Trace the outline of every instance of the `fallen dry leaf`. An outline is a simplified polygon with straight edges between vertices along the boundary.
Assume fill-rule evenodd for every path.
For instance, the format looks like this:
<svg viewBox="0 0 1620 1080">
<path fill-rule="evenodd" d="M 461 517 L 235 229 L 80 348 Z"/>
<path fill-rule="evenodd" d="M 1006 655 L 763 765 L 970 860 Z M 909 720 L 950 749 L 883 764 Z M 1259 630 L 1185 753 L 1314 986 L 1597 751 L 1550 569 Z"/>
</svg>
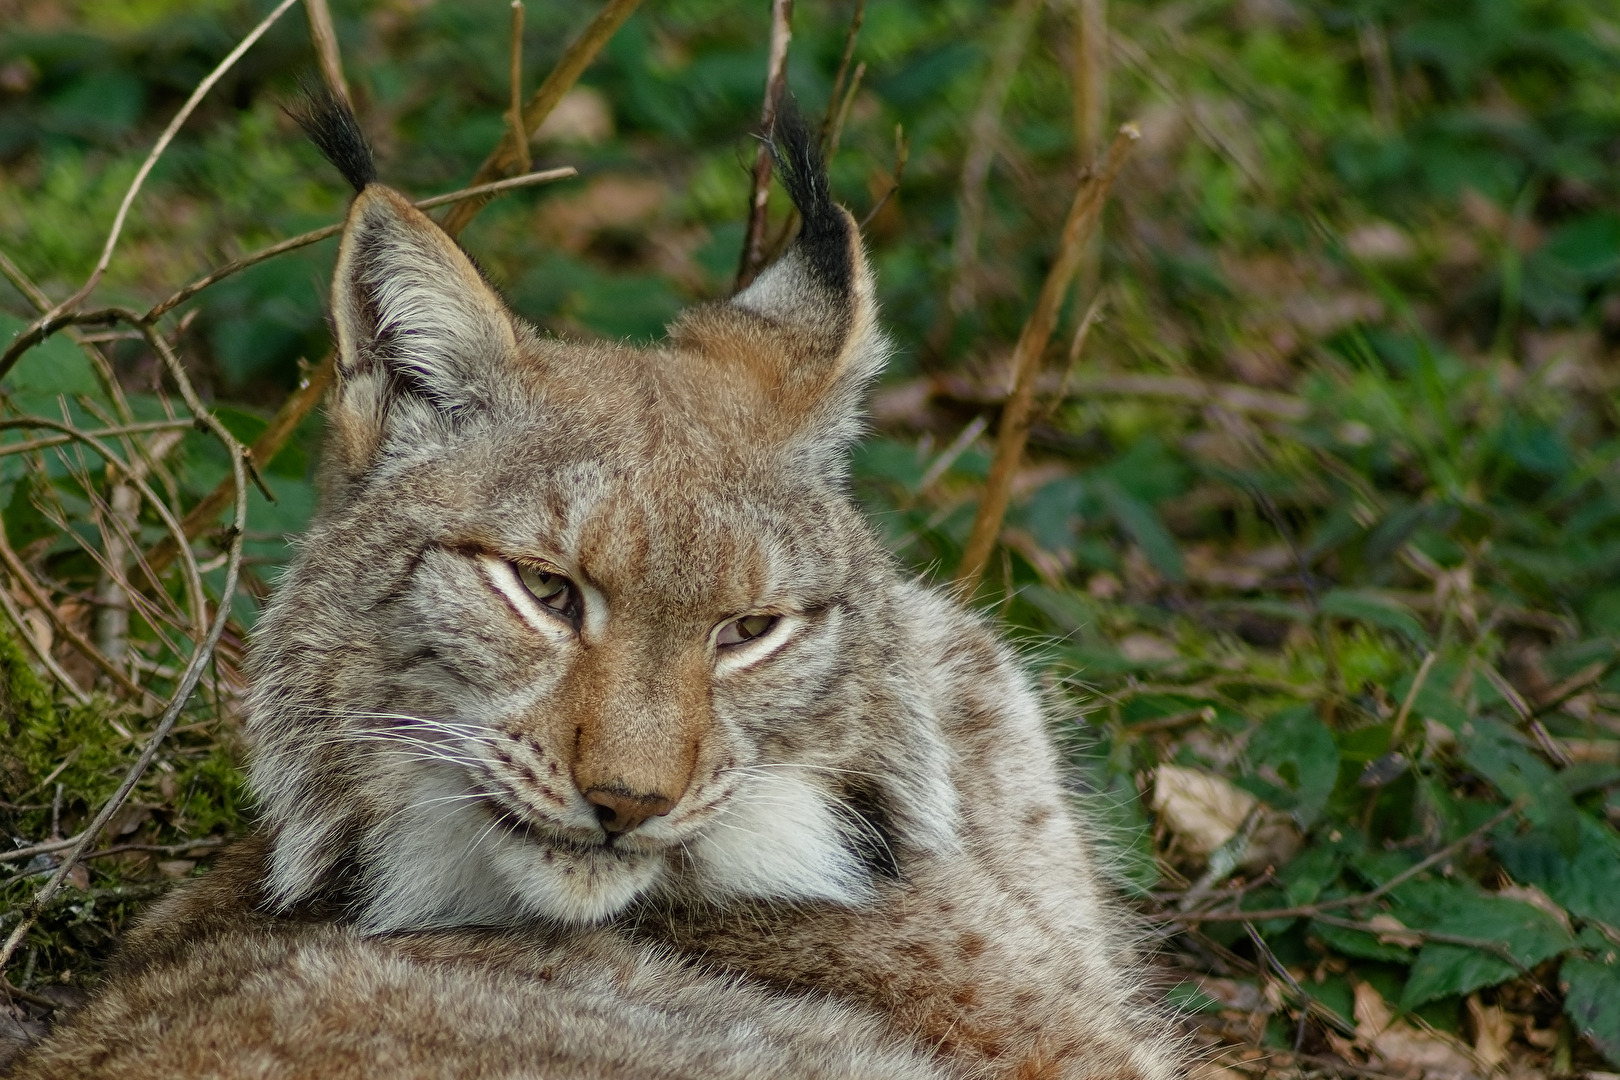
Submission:
<svg viewBox="0 0 1620 1080">
<path fill-rule="evenodd" d="M 1416 948 L 1422 946 L 1422 936 L 1411 931 L 1395 917 L 1386 913 L 1380 913 L 1368 919 L 1367 924 L 1377 930 L 1378 939 L 1381 943 L 1398 945 L 1410 948 Z"/>
<path fill-rule="evenodd" d="M 1187 851 L 1206 857 L 1233 837 L 1258 802 L 1253 795 L 1238 788 L 1222 777 L 1202 770 L 1166 764 L 1157 768 L 1152 804 L 1171 831 L 1179 837 Z"/>
<path fill-rule="evenodd" d="M 1476 1080 L 1482 1071 L 1460 1045 L 1438 1032 L 1417 1029 L 1404 1020 L 1394 1019 L 1392 1010 L 1375 988 L 1363 981 L 1354 986 L 1354 1012 L 1358 1042 L 1372 1050 L 1390 1070 L 1403 1075 L 1421 1077 L 1425 1080 Z"/>
<path fill-rule="evenodd" d="M 1197 976 L 1197 982 L 1201 992 L 1225 1008 L 1247 1013 L 1266 1010 L 1268 1006 L 1264 996 L 1258 987 L 1250 983 L 1214 976 Z"/>
<path fill-rule="evenodd" d="M 1475 1029 L 1474 1056 L 1482 1066 L 1493 1070 L 1507 1060 L 1509 1043 L 1513 1034 L 1513 1022 L 1499 1005 L 1485 1005 L 1477 992 L 1467 997 L 1467 1007 Z"/>
<path fill-rule="evenodd" d="M 1179 838 L 1185 851 L 1204 858 L 1231 839 L 1258 804 L 1257 798 L 1218 775 L 1199 769 L 1163 764 L 1156 771 L 1153 804 L 1166 826 Z M 1262 807 L 1261 816 L 1239 865 L 1250 869 L 1285 863 L 1300 847 L 1301 835 L 1285 815 Z"/>
</svg>

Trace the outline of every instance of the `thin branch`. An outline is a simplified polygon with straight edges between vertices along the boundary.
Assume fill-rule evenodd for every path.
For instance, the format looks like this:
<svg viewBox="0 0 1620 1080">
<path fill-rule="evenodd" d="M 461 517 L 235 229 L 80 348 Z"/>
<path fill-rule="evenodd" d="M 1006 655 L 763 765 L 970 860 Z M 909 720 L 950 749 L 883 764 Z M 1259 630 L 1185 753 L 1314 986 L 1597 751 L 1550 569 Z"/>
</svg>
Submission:
<svg viewBox="0 0 1620 1080">
<path fill-rule="evenodd" d="M 1109 108 L 1109 54 L 1106 0 L 1075 0 L 1075 59 L 1076 69 L 1073 85 L 1077 145 L 1082 162 L 1087 165 L 1094 162 L 1100 150 Z"/>
<path fill-rule="evenodd" d="M 977 586 L 1000 531 L 1010 497 L 1013 478 L 1021 462 L 1030 427 L 1038 369 L 1055 325 L 1064 299 L 1087 244 L 1098 223 L 1109 189 L 1140 135 L 1133 125 L 1124 125 L 1114 139 L 1101 170 L 1089 175 L 1079 186 L 1063 229 L 1057 255 L 1013 352 L 1014 385 L 999 424 L 997 445 L 984 491 L 955 579 L 969 593 Z"/>
<path fill-rule="evenodd" d="M 0 377 L 4 376 L 31 341 L 23 345 L 35 328 L 45 329 L 76 308 L 94 289 L 104 275 L 121 234 L 129 211 L 144 182 L 181 127 L 206 95 L 252 45 L 256 43 L 296 0 L 282 0 L 199 84 L 159 137 L 126 191 L 94 269 L 80 289 L 48 311 L 18 337 L 0 358 Z"/>
<path fill-rule="evenodd" d="M 55 625 L 56 631 L 125 691 L 137 697 L 153 695 L 131 679 L 121 668 L 107 657 L 63 618 L 44 591 L 37 583 L 11 545 L 4 526 L 0 523 L 0 561 L 28 594 L 31 601 Z"/>
<path fill-rule="evenodd" d="M 863 61 L 858 63 L 850 80 L 849 86 L 838 105 L 836 115 L 827 142 L 826 156 L 829 158 L 837 152 L 848 116 L 867 69 L 867 64 Z"/>
<path fill-rule="evenodd" d="M 215 616 L 204 639 L 198 643 L 179 682 L 149 740 L 119 786 L 80 835 L 80 839 L 24 911 L 0 950 L 1 972 L 36 919 L 60 889 L 68 875 L 124 802 L 152 761 L 207 668 L 229 619 L 240 573 L 247 509 L 246 452 L 214 414 L 205 410 L 182 366 L 163 338 L 149 326 L 144 328 L 148 342 L 159 354 L 179 388 L 185 402 L 197 418 L 225 446 L 230 455 L 236 499 L 229 559 Z"/>
<path fill-rule="evenodd" d="M 1211 382 L 1193 377 L 1130 373 L 1081 373 L 1070 376 L 1066 389 L 1060 375 L 1051 373 L 1040 376 L 1036 389 L 1041 396 L 1052 397 L 1058 394 L 1084 398 L 1099 396 L 1141 397 L 1178 401 L 1197 406 L 1211 406 L 1270 419 L 1295 422 L 1308 418 L 1311 410 L 1309 403 L 1298 397 L 1236 384 Z M 1000 404 L 1009 397 L 1004 387 L 990 385 L 959 373 L 946 373 L 933 378 L 933 393 L 943 398 L 980 405 Z"/>
<path fill-rule="evenodd" d="M 339 234 L 345 223 L 339 222 L 292 237 L 241 257 L 197 279 L 157 304 L 141 317 L 141 322 L 154 322 L 182 303 L 221 280 L 259 263 Z M 533 172 L 416 201 L 412 205 L 422 210 L 473 199 L 486 199 L 507 191 L 577 176 L 577 169 L 569 166 Z"/>
<path fill-rule="evenodd" d="M 343 71 L 340 51 L 328 0 L 304 0 L 310 28 L 311 40 L 321 68 L 323 79 L 327 86 L 338 99 L 352 110 L 353 106 L 352 99 Z"/>
<path fill-rule="evenodd" d="M 952 278 L 947 294 L 946 318 L 955 319 L 973 307 L 976 291 L 975 273 L 986 203 L 988 177 L 997 141 L 1002 131 L 1002 119 L 1007 99 L 1041 7 L 1040 0 L 1019 0 L 1008 15 L 978 101 L 968 125 L 968 142 L 963 161 L 957 205 L 957 221 L 952 250 Z"/>
<path fill-rule="evenodd" d="M 1437 659 L 1437 653 L 1430 651 L 1425 656 L 1399 709 L 1391 730 L 1389 746 L 1392 751 L 1398 749 L 1408 719 L 1418 697 Z"/>
<path fill-rule="evenodd" d="M 1490 953 L 1510 964 L 1522 975 L 1531 976 L 1531 971 L 1516 959 L 1507 946 L 1500 942 L 1417 928 L 1404 927 L 1396 933 L 1440 944 L 1447 944 L 1476 949 Z M 1390 927 L 1381 927 L 1374 924 L 1324 915 L 1317 915 L 1312 917 L 1326 925 L 1355 930 L 1374 935 L 1390 935 Z"/>
<path fill-rule="evenodd" d="M 195 421 L 188 419 L 176 419 L 129 424 L 89 430 L 83 433 L 93 438 L 103 439 L 135 434 L 188 429 L 195 426 Z M 0 443 L 0 457 L 34 451 L 73 442 L 77 436 L 62 434 L 13 443 Z M 0 421 L 0 430 L 34 427 L 39 425 L 32 419 Z"/>
<path fill-rule="evenodd" d="M 594 20 L 571 45 L 523 109 L 523 127 L 532 136 L 610 38 L 637 7 L 641 0 L 609 0 Z M 472 187 L 503 177 L 519 165 L 520 151 L 510 130 L 499 146 L 493 151 L 476 172 Z M 476 197 L 460 203 L 440 223 L 453 238 L 459 234 L 484 205 L 485 199 Z"/>
<path fill-rule="evenodd" d="M 68 838 L 47 841 L 29 846 L 0 852 L 0 863 L 11 862 L 29 859 L 37 855 L 52 853 L 72 847 L 82 839 L 83 833 Z"/>
<path fill-rule="evenodd" d="M 330 353 L 293 394 L 287 398 L 264 430 L 246 452 L 251 461 L 267 466 L 302 421 L 318 404 L 335 377 L 336 367 L 335 353 Z M 228 477 L 191 509 L 181 523 L 181 530 L 188 539 L 193 539 L 214 523 L 233 491 Z M 160 572 L 180 553 L 181 548 L 172 537 L 166 537 L 147 551 L 146 560 L 154 572 Z"/>
<path fill-rule="evenodd" d="M 147 483 L 142 472 L 119 458 L 100 440 L 67 424 L 36 417 L 29 421 L 30 425 L 58 431 L 71 437 L 74 443 L 89 447 L 112 467 L 118 469 L 150 505 L 173 539 L 178 540 L 184 536 L 181 525 L 174 517 L 165 501 L 159 498 Z M 201 631 L 203 606 L 201 577 L 187 551 L 186 582 L 197 633 Z M 161 343 L 161 348 L 166 351 L 169 346 L 149 327 L 143 327 L 149 341 L 155 340 Z M 136 313 L 124 311 L 123 318 L 133 324 L 139 325 Z"/>
<path fill-rule="evenodd" d="M 1523 809 L 1526 800 L 1520 799 L 1473 830 L 1367 893 L 1288 908 L 1243 911 L 1237 910 L 1156 913 L 1145 916 L 1149 921 L 1182 923 L 1190 925 L 1205 922 L 1238 922 L 1293 918 L 1314 918 L 1326 911 L 1364 905 L 1381 898 L 1413 878 L 1450 858 Z"/>
<path fill-rule="evenodd" d="M 33 628 L 29 626 L 7 590 L 0 587 L 0 608 L 15 626 L 19 634 L 53 678 L 62 685 L 79 705 L 89 704 L 90 697 L 56 661 L 47 647 L 37 640 Z"/>
<path fill-rule="evenodd" d="M 897 123 L 895 127 L 895 164 L 890 183 L 880 198 L 876 201 L 858 226 L 864 230 L 895 194 L 899 192 L 909 158 L 909 138 L 905 135 L 902 125 Z"/>
<path fill-rule="evenodd" d="M 830 159 L 835 143 L 833 133 L 836 126 L 842 128 L 842 115 L 847 113 L 847 106 L 839 104 L 853 97 L 853 91 L 845 95 L 845 80 L 848 75 L 859 33 L 864 23 L 866 0 L 856 0 L 854 11 L 846 34 L 840 61 L 832 86 L 828 102 L 828 111 L 823 121 L 820 140 L 824 159 Z M 852 85 L 858 85 L 861 76 L 857 74 Z"/>
<path fill-rule="evenodd" d="M 780 100 L 785 89 L 787 56 L 791 37 L 792 0 L 772 0 L 767 72 L 760 124 L 762 136 L 753 165 L 748 217 L 736 283 L 736 290 L 746 289 L 764 266 L 768 206 L 773 159 L 769 138 L 773 130 Z"/>
<path fill-rule="evenodd" d="M 511 37 L 509 71 L 510 93 L 510 102 L 508 115 L 509 131 L 508 137 L 517 151 L 518 166 L 524 173 L 531 170 L 530 136 L 524 126 L 522 96 L 522 86 L 524 5 L 521 0 L 511 0 Z"/>
</svg>

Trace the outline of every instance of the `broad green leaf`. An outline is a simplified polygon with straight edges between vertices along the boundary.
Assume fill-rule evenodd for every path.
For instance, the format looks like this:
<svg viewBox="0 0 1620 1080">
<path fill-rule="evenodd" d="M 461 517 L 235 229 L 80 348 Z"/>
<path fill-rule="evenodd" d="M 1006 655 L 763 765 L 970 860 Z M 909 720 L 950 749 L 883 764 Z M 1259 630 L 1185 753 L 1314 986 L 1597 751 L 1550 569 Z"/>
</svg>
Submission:
<svg viewBox="0 0 1620 1080">
<path fill-rule="evenodd" d="M 1383 942 L 1373 933 L 1312 921 L 1309 925 L 1309 932 L 1343 955 L 1370 960 L 1403 963 L 1410 963 L 1413 954 L 1411 949 L 1392 943 Z"/>
<path fill-rule="evenodd" d="M 1399 634 L 1416 645 L 1428 644 L 1428 634 L 1419 620 L 1402 604 L 1374 594 L 1356 590 L 1334 589 L 1325 594 L 1320 601 L 1320 608 L 1326 614 L 1359 621 Z"/>
<path fill-rule="evenodd" d="M 1218 1010 L 1222 1007 L 1220 1002 L 1205 993 L 1195 981 L 1185 980 L 1170 989 L 1166 994 L 1166 1000 L 1173 1008 L 1185 1012 L 1205 1012 Z"/>
<path fill-rule="evenodd" d="M 1278 876 L 1290 907 L 1313 903 L 1324 889 L 1338 877 L 1340 866 L 1339 852 L 1335 848 L 1324 846 L 1313 846 L 1300 854 L 1281 870 Z"/>
<path fill-rule="evenodd" d="M 36 479 L 26 474 L 15 485 L 3 513 L 8 539 L 14 548 L 20 549 L 43 537 L 57 535 L 58 529 L 43 514 L 34 500 Z"/>
<path fill-rule="evenodd" d="M 1250 770 L 1240 781 L 1241 785 L 1280 809 L 1291 811 L 1302 828 L 1309 828 L 1320 815 L 1333 789 L 1339 770 L 1339 751 L 1330 732 L 1317 716 L 1313 706 L 1303 705 L 1284 709 L 1276 713 L 1257 730 L 1248 747 Z"/>
<path fill-rule="evenodd" d="M 1470 885 L 1452 881 L 1412 881 L 1395 889 L 1396 916 L 1410 927 L 1505 948 L 1517 966 L 1491 948 L 1430 941 L 1422 946 L 1401 999 L 1403 1010 L 1446 995 L 1461 994 L 1501 982 L 1571 947 L 1575 940 L 1551 915 L 1528 903 L 1482 893 Z"/>
<path fill-rule="evenodd" d="M 1566 856 L 1574 856 L 1578 841 L 1578 816 L 1574 805 L 1551 768 L 1524 747 L 1507 740 L 1506 733 L 1481 719 L 1474 722 L 1474 734 L 1461 739 L 1463 761 L 1482 775 L 1506 798 L 1526 800 L 1525 814 L 1534 824 L 1547 830 Z"/>
<path fill-rule="evenodd" d="M 1072 592 L 1056 590 L 1037 583 L 1020 592 L 1020 598 L 1048 618 L 1059 631 L 1065 634 L 1083 634 L 1088 630 L 1094 630 L 1098 620 L 1096 605 L 1090 598 Z"/>
<path fill-rule="evenodd" d="M 1495 848 L 1504 865 L 1517 880 L 1535 884 L 1576 917 L 1601 921 L 1612 926 L 1620 926 L 1620 835 L 1610 826 L 1582 813 L 1577 815 L 1578 845 L 1570 855 L 1545 830 L 1533 829 L 1521 835 L 1505 827 L 1495 839 Z"/>
<path fill-rule="evenodd" d="M 1620 951 L 1611 947 L 1590 959 L 1572 956 L 1564 961 L 1560 974 L 1560 981 L 1565 991 L 1565 1011 L 1580 1032 L 1615 1066 L 1620 1066 Z"/>
<path fill-rule="evenodd" d="M 99 395 L 100 386 L 94 371 L 84 353 L 69 340 L 65 332 L 58 332 L 23 354 L 0 385 L 5 391 L 29 391 L 37 393 L 74 395 L 78 394 Z M 0 340 L 8 344 L 27 323 L 12 316 L 0 314 Z"/>
<path fill-rule="evenodd" d="M 1180 552 L 1175 541 L 1152 506 L 1127 493 L 1122 487 L 1110 480 L 1098 480 L 1093 487 L 1121 529 L 1134 541 L 1157 570 L 1172 581 L 1184 580 L 1184 569 Z"/>
</svg>

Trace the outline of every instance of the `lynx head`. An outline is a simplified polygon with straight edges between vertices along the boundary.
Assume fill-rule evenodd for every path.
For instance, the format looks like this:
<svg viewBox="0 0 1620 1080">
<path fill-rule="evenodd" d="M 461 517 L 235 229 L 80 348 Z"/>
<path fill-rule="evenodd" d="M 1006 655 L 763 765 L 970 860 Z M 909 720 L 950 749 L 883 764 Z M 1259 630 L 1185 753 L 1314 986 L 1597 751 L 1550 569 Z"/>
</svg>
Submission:
<svg viewBox="0 0 1620 1080">
<path fill-rule="evenodd" d="M 255 636 L 251 779 L 273 847 L 267 900 L 278 909 L 338 897 L 368 931 L 541 919 L 580 923 L 606 919 L 638 900 L 861 903 L 913 853 L 953 844 L 956 808 L 943 739 L 899 648 L 893 570 L 845 491 L 846 461 L 866 386 L 885 359 L 867 263 L 851 216 L 833 203 L 809 132 L 790 108 L 775 133 L 781 175 L 803 218 L 795 244 L 743 293 L 684 313 L 658 346 L 569 342 L 542 335 L 509 311 L 455 242 L 395 191 L 375 183 L 354 119 L 326 100 L 305 125 L 358 189 L 341 244 L 332 294 L 340 370 L 330 399 L 322 510 Z"/>
</svg>

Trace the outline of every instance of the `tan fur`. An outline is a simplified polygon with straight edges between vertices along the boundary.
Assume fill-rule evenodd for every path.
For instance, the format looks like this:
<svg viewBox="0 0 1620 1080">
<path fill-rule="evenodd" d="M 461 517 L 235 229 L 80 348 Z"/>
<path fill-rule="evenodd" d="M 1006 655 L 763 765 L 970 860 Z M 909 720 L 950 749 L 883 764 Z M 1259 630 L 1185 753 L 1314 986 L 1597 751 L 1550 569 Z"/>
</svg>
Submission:
<svg viewBox="0 0 1620 1080">
<path fill-rule="evenodd" d="M 1172 1024 L 1145 989 L 1132 930 L 1099 871 L 1093 843 L 1063 787 L 1042 708 L 1015 658 L 976 615 L 898 574 L 846 493 L 844 471 L 863 392 L 885 357 L 865 257 L 847 213 L 812 203 L 800 241 L 743 295 L 686 314 L 654 349 L 545 339 L 508 312 L 453 243 L 394 192 L 372 185 L 355 200 L 333 293 L 341 360 L 321 514 L 256 633 L 250 730 L 263 833 L 221 868 L 152 911 L 93 1005 L 23 1066 L 22 1077 L 846 1077 L 981 1076 L 1169 1080 L 1182 1061 Z M 759 637 L 734 641 L 738 618 L 754 617 Z M 572 592 L 523 584 L 567 578 Z"/>
</svg>

